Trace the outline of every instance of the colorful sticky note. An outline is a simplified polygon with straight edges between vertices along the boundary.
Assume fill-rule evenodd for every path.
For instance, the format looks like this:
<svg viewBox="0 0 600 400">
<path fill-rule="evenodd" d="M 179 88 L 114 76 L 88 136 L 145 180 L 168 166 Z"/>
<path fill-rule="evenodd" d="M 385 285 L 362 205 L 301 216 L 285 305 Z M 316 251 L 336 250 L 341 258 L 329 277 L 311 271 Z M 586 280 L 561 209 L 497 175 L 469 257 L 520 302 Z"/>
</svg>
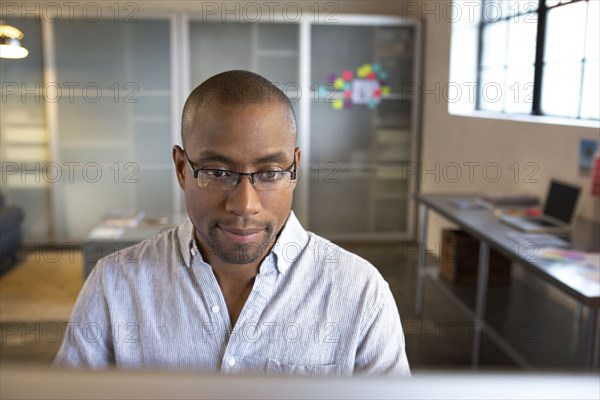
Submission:
<svg viewBox="0 0 600 400">
<path fill-rule="evenodd" d="M 391 93 L 391 90 L 389 86 L 383 86 L 381 89 L 381 94 L 383 95 L 387 95 Z"/>
<path fill-rule="evenodd" d="M 377 105 L 378 103 L 379 102 L 373 99 L 371 99 L 367 104 L 367 107 L 370 109 L 374 109 Z"/>
<path fill-rule="evenodd" d="M 375 72 L 372 71 L 368 73 L 366 77 L 367 77 L 367 79 L 371 80 L 375 80 L 377 76 Z"/>
<path fill-rule="evenodd" d="M 344 98 L 351 98 L 352 94 L 351 90 L 345 90 L 344 93 Z"/>
<path fill-rule="evenodd" d="M 342 72 L 342 78 L 346 81 L 351 81 L 353 78 L 353 72 L 349 70 L 346 70 Z"/>
<path fill-rule="evenodd" d="M 334 109 L 339 110 L 343 108 L 344 104 L 343 100 L 341 99 L 334 99 L 332 103 L 333 110 Z"/>
<path fill-rule="evenodd" d="M 375 72 L 379 73 L 381 71 L 381 67 L 379 63 L 375 63 L 372 66 L 372 68 Z"/>
<path fill-rule="evenodd" d="M 337 90 L 342 90 L 344 87 L 345 81 L 341 78 L 339 78 L 334 81 L 334 88 Z"/>
<path fill-rule="evenodd" d="M 357 69 L 357 76 L 360 78 L 364 78 L 372 71 L 371 66 L 370 64 L 365 64 L 363 65 Z"/>
<path fill-rule="evenodd" d="M 352 103 L 351 99 L 345 99 L 344 102 L 344 108 L 347 109 L 351 108 L 352 107 Z"/>
<path fill-rule="evenodd" d="M 328 82 L 333 82 L 337 79 L 337 75 L 334 73 L 330 73 L 328 76 Z"/>
</svg>

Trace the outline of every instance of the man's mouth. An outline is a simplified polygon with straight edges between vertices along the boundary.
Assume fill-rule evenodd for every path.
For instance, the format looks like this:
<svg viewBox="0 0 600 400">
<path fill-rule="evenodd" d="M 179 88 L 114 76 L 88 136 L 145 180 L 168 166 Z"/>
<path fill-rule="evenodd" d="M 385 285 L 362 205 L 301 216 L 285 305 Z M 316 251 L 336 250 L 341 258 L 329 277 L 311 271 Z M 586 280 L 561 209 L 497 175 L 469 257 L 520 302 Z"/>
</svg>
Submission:
<svg viewBox="0 0 600 400">
<path fill-rule="evenodd" d="M 266 230 L 263 228 L 248 228 L 226 227 L 218 225 L 218 227 L 223 234 L 228 240 L 240 243 L 252 243 L 257 242 L 262 232 Z"/>
</svg>

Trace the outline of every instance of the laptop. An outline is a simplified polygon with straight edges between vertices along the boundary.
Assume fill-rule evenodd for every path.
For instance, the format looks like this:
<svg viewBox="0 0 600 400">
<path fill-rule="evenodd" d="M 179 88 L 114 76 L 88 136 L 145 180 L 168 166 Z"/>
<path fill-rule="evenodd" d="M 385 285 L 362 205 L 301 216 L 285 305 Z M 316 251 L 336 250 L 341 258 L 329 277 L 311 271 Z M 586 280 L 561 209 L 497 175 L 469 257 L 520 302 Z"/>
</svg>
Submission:
<svg viewBox="0 0 600 400">
<path fill-rule="evenodd" d="M 567 233 L 570 231 L 574 214 L 581 189 L 579 187 L 560 182 L 556 180 L 552 180 L 547 194 L 544 207 L 541 215 L 537 216 L 518 216 L 504 215 L 500 217 L 500 221 L 512 227 L 525 232 L 536 233 Z"/>
</svg>

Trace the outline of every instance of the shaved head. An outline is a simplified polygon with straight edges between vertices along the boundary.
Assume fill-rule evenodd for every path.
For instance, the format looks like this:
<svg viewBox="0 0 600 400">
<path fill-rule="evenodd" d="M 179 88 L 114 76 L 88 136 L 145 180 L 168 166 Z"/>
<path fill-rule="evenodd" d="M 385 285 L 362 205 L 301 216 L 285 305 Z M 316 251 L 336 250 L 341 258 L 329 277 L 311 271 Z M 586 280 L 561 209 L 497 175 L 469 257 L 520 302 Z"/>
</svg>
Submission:
<svg viewBox="0 0 600 400">
<path fill-rule="evenodd" d="M 218 74 L 208 79 L 194 89 L 187 99 L 183 109 L 181 133 L 183 146 L 191 135 L 201 133 L 203 125 L 210 124 L 210 116 L 216 107 L 225 106 L 243 106 L 270 105 L 281 108 L 281 112 L 285 114 L 289 122 L 289 132 L 296 136 L 296 118 L 289 98 L 278 88 L 268 80 L 261 76 L 252 72 L 241 70 L 233 70 Z"/>
</svg>

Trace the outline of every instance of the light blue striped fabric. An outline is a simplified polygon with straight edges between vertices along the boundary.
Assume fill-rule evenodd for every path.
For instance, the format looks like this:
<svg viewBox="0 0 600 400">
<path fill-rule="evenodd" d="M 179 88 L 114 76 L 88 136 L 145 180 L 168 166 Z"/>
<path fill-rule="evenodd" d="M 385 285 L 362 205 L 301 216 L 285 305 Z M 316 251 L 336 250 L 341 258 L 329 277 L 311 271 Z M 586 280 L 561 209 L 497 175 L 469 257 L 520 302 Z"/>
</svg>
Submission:
<svg viewBox="0 0 600 400">
<path fill-rule="evenodd" d="M 212 269 L 202 258 L 193 238 L 193 227 L 189 219 L 178 227 L 100 260 L 85 283 L 77 301 L 61 348 L 55 360 L 55 365 L 69 367 L 104 368 L 108 367 L 232 373 L 322 375 L 381 374 L 410 375 L 399 314 L 389 287 L 375 268 L 365 260 L 312 233 L 305 231 L 292 212 L 274 247 L 261 265 L 252 290 L 235 326 L 231 327 L 226 305 Z"/>
</svg>

